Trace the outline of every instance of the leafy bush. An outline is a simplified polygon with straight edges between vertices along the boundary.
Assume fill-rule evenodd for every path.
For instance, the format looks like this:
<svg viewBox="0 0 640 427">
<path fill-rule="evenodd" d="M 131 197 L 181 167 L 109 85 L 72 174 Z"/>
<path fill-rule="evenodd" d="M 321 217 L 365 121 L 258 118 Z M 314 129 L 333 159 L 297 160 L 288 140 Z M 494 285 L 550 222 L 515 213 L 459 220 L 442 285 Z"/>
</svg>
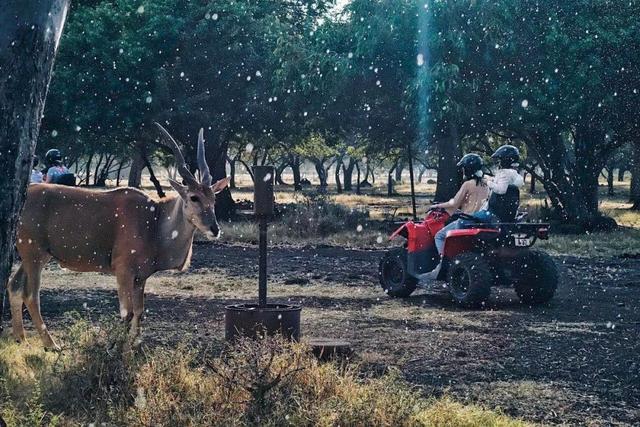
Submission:
<svg viewBox="0 0 640 427">
<path fill-rule="evenodd" d="M 369 217 L 369 210 L 353 209 L 334 202 L 330 197 L 316 192 L 302 197 L 298 203 L 289 205 L 283 211 L 281 222 L 285 229 L 291 237 L 324 237 L 341 232 L 356 230 L 358 226 L 365 227 Z"/>
</svg>

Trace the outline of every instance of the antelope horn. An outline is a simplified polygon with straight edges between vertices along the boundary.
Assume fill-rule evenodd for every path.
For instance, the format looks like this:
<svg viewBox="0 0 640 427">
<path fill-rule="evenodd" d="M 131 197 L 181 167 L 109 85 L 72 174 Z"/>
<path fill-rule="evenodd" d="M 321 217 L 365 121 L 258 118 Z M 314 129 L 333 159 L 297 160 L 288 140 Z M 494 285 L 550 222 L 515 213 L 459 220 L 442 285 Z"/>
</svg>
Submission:
<svg viewBox="0 0 640 427">
<path fill-rule="evenodd" d="M 177 143 L 174 139 L 164 127 L 159 124 L 160 123 L 155 122 L 165 140 L 169 143 L 164 145 L 172 150 L 174 157 L 176 161 L 176 165 L 180 174 L 187 184 L 197 184 L 197 181 L 186 165 L 183 155 Z"/>
<path fill-rule="evenodd" d="M 210 170 L 208 165 L 206 161 L 205 152 L 203 131 L 202 127 L 199 132 L 198 138 L 197 153 L 198 167 L 201 173 L 202 184 L 208 186 L 212 185 L 212 178 L 210 174 Z"/>
</svg>

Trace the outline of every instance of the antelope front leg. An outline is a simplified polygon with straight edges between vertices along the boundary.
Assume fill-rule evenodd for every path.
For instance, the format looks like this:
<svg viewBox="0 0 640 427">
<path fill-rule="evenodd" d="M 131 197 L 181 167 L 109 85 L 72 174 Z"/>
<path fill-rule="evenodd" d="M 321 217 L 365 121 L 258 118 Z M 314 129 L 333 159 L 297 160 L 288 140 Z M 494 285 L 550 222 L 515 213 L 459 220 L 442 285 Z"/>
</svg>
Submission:
<svg viewBox="0 0 640 427">
<path fill-rule="evenodd" d="M 140 332 L 140 323 L 144 308 L 144 288 L 146 280 L 139 278 L 133 273 L 129 271 L 123 271 L 116 274 L 118 283 L 118 293 L 120 308 L 120 316 L 125 321 L 130 322 L 129 339 L 129 343 L 132 344 L 139 338 Z"/>
<path fill-rule="evenodd" d="M 25 267 L 26 277 L 26 283 L 24 289 L 24 303 L 28 310 L 34 325 L 38 332 L 45 348 L 57 351 L 61 349 L 54 340 L 47 329 L 41 314 L 40 301 L 40 295 L 39 295 L 41 280 L 41 274 L 43 263 L 37 263 L 35 262 Z"/>
</svg>

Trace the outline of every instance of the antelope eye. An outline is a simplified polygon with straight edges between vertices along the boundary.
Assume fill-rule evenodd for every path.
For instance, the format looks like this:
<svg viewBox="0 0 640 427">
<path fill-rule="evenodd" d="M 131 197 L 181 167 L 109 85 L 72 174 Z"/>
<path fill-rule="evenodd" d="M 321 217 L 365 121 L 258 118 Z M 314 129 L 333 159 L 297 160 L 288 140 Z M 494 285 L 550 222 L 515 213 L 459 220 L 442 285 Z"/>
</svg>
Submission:
<svg viewBox="0 0 640 427">
<path fill-rule="evenodd" d="M 193 202 L 199 202 L 200 200 L 198 196 L 192 195 L 194 196 L 190 196 L 190 200 Z"/>
</svg>

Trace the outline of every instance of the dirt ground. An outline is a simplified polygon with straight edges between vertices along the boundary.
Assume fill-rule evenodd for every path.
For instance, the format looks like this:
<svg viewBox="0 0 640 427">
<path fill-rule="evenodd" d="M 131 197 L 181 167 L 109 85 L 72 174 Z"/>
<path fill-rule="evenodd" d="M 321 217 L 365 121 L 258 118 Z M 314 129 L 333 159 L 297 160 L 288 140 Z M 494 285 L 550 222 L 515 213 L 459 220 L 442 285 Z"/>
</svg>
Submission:
<svg viewBox="0 0 640 427">
<path fill-rule="evenodd" d="M 275 300 L 302 304 L 303 334 L 347 339 L 351 342 L 365 370 L 375 375 L 391 365 L 400 368 L 408 380 L 421 388 L 426 395 L 448 394 L 461 401 L 478 403 L 530 421 L 552 424 L 589 425 L 638 425 L 640 418 L 640 259 L 593 259 L 557 256 L 562 278 L 557 296 L 546 306 L 534 308 L 520 306 L 512 290 L 494 290 L 489 308 L 479 311 L 457 309 L 442 291 L 418 291 L 407 300 L 391 300 L 380 289 L 377 279 L 377 264 L 382 252 L 373 250 L 346 250 L 334 247 L 275 247 L 270 252 L 270 295 Z M 195 245 L 191 268 L 185 273 L 161 273 L 151 278 L 147 284 L 145 342 L 150 345 L 172 345 L 185 338 L 197 343 L 219 345 L 223 339 L 223 306 L 233 302 L 253 300 L 257 297 L 257 248 L 250 246 L 205 243 Z M 69 272 L 51 264 L 43 276 L 42 312 L 51 330 L 61 329 L 70 320 L 64 313 L 75 310 L 98 324 L 105 316 L 115 318 L 118 312 L 114 278 L 97 274 Z"/>
</svg>

